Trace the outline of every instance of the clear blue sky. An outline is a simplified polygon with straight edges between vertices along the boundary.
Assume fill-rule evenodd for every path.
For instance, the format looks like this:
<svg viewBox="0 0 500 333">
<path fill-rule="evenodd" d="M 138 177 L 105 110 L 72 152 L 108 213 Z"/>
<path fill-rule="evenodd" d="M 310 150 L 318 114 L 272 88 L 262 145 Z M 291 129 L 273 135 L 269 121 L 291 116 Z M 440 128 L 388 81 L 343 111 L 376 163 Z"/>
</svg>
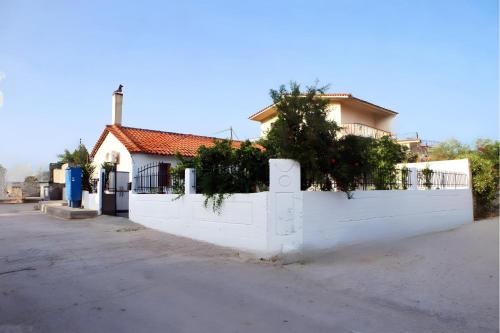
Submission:
<svg viewBox="0 0 500 333">
<path fill-rule="evenodd" d="M 363 1 L 357 0 L 325 1 L 33 1 L 0 0 L 0 80 L 4 102 L 0 110 L 0 163 L 9 168 L 19 165 L 44 166 L 65 148 L 75 148 L 80 138 L 90 149 L 111 117 L 111 93 L 121 83 L 125 85 L 124 110 L 124 125 L 170 131 L 209 135 L 233 125 L 239 138 L 258 137 L 259 125 L 246 118 L 271 102 L 267 91 L 291 80 L 308 85 L 316 80 L 331 85 L 330 92 L 347 92 L 400 113 L 394 129 L 399 133 L 417 131 L 424 139 L 441 140 L 453 137 L 468 143 L 479 137 L 498 138 L 498 3 L 493 0 L 469 1 Z"/>
</svg>

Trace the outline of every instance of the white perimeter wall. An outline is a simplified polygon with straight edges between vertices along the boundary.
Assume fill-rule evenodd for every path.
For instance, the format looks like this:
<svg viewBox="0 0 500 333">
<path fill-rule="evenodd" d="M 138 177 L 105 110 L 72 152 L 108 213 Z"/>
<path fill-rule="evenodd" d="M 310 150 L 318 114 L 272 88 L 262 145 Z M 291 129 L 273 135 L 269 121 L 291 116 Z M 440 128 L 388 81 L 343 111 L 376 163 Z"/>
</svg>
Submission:
<svg viewBox="0 0 500 333">
<path fill-rule="evenodd" d="M 82 191 L 82 204 L 83 208 L 89 209 L 96 210 L 100 213 L 100 204 L 99 199 L 100 201 L 99 194 L 97 193 L 90 193 L 87 191 Z"/>
<path fill-rule="evenodd" d="M 399 168 L 405 166 L 408 168 L 415 168 L 419 170 L 424 169 L 427 167 L 435 171 L 454 172 L 468 174 L 470 173 L 469 166 L 469 159 L 459 159 L 457 160 L 446 160 L 438 161 L 422 162 L 414 163 L 398 164 Z"/>
<path fill-rule="evenodd" d="M 133 221 L 155 229 L 220 245 L 242 249 L 263 256 L 269 257 L 276 254 L 332 249 L 351 244 L 395 239 L 442 230 L 451 229 L 462 224 L 473 222 L 471 189 L 439 190 L 359 191 L 354 193 L 354 198 L 349 200 L 343 192 L 308 192 L 300 191 L 300 166 L 296 162 L 289 160 L 270 160 L 270 192 L 247 194 L 235 194 L 224 200 L 221 215 L 214 213 L 210 207 L 205 208 L 203 204 L 204 196 L 200 194 L 186 194 L 178 200 L 174 200 L 178 195 L 158 194 L 130 194 L 129 217 Z"/>
<path fill-rule="evenodd" d="M 392 240 L 431 232 L 451 229 L 462 224 L 472 223 L 473 219 L 472 204 L 472 195 L 470 189 L 458 190 L 425 190 L 363 191 L 354 192 L 354 199 L 347 199 L 345 194 L 341 192 L 302 192 L 303 200 L 303 249 L 314 250 L 328 249 L 359 243 Z"/>
<path fill-rule="evenodd" d="M 140 194 L 130 193 L 129 217 L 132 221 L 140 223 L 151 228 L 167 232 L 172 234 L 209 242 L 223 246 L 234 247 L 256 253 L 263 253 L 267 248 L 267 208 L 268 192 L 247 194 L 235 194 L 225 200 L 220 215 L 213 212 L 210 201 L 208 208 L 204 207 L 204 196 L 200 194 L 189 194 L 176 199 L 178 196 L 174 194 Z"/>
</svg>

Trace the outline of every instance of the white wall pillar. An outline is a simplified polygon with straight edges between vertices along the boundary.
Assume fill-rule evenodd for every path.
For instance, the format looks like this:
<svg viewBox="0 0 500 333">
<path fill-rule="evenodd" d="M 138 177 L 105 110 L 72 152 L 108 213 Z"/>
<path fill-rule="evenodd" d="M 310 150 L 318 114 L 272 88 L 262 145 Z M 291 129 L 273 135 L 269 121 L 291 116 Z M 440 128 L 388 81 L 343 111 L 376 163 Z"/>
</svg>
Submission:
<svg viewBox="0 0 500 333">
<path fill-rule="evenodd" d="M 285 253 L 301 251 L 302 246 L 302 195 L 300 189 L 300 164 L 294 160 L 284 159 L 270 159 L 269 200 L 268 237 L 268 242 L 269 250 Z"/>
<path fill-rule="evenodd" d="M 410 182 L 411 184 L 408 189 L 411 190 L 418 190 L 418 179 L 417 175 L 418 171 L 417 168 L 409 168 L 410 176 Z"/>
<path fill-rule="evenodd" d="M 196 192 L 196 170 L 193 168 L 186 168 L 185 171 L 185 194 L 195 194 Z"/>
</svg>

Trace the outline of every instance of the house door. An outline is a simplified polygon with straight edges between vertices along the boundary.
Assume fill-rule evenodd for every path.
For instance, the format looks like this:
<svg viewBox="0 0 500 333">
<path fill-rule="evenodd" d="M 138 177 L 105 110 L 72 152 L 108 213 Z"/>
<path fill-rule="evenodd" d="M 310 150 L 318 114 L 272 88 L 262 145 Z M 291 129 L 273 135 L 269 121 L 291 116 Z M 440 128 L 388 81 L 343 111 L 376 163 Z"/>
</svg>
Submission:
<svg viewBox="0 0 500 333">
<path fill-rule="evenodd" d="M 102 214 L 108 215 L 128 217 L 129 191 L 129 173 L 120 171 L 112 171 L 105 175 L 105 181 L 103 185 L 102 196 Z"/>
</svg>

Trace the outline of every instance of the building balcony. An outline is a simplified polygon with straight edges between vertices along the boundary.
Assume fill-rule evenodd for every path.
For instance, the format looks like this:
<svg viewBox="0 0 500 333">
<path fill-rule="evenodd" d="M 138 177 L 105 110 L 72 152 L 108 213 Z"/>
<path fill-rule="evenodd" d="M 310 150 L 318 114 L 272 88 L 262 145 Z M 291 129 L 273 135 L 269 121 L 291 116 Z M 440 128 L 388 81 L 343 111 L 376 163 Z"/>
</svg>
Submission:
<svg viewBox="0 0 500 333">
<path fill-rule="evenodd" d="M 358 123 L 348 123 L 341 125 L 341 132 L 340 130 L 341 135 L 349 135 L 349 134 L 358 136 L 375 138 L 376 139 L 380 138 L 384 136 L 392 136 L 391 132 L 386 131 L 379 129 L 366 125 Z"/>
</svg>

